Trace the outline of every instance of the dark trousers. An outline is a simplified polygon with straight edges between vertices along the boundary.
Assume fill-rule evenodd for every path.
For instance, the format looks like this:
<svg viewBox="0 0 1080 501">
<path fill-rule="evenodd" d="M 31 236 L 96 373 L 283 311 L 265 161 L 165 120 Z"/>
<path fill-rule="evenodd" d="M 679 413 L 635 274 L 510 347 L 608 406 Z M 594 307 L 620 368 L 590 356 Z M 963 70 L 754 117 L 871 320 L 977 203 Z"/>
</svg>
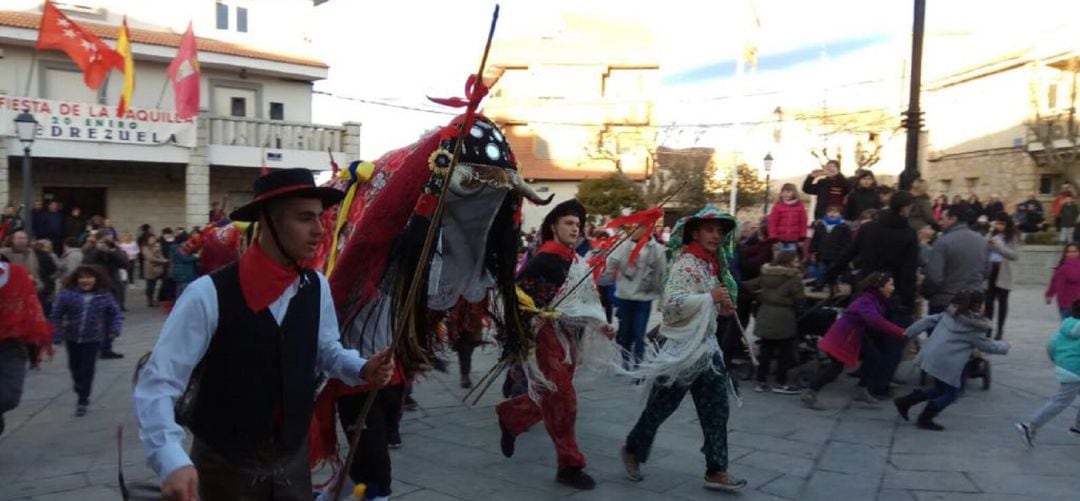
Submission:
<svg viewBox="0 0 1080 501">
<path fill-rule="evenodd" d="M 157 286 L 158 279 L 146 279 L 146 295 L 148 303 L 148 306 L 152 306 L 155 303 L 154 298 L 155 290 Z"/>
<path fill-rule="evenodd" d="M 373 407 L 367 417 L 364 428 L 361 433 L 355 460 L 349 472 L 349 476 L 354 483 L 367 485 L 367 493 L 368 497 L 387 496 L 391 495 L 391 463 L 388 440 L 391 429 L 399 419 L 404 392 L 402 385 L 384 387 L 377 395 Z M 356 431 L 353 427 L 362 410 L 369 393 L 359 393 L 340 397 L 336 403 L 342 426 L 350 440 Z"/>
<path fill-rule="evenodd" d="M 16 339 L 8 339 L 0 341 L 0 415 L 17 407 L 21 400 L 29 359 L 29 352 L 26 344 Z"/>
<path fill-rule="evenodd" d="M 75 391 L 78 397 L 78 405 L 88 405 L 95 372 L 96 363 L 101 349 L 101 342 L 92 342 L 80 343 L 68 340 L 66 344 L 68 356 L 68 366 L 72 376 Z"/>
<path fill-rule="evenodd" d="M 882 360 L 880 352 L 874 344 L 870 342 L 864 337 L 860 353 L 861 362 L 859 386 L 871 387 L 880 377 Z M 813 381 L 810 386 L 810 390 L 820 391 L 823 387 L 836 379 L 844 371 L 844 364 L 830 355 L 827 361 L 820 365 Z"/>
<path fill-rule="evenodd" d="M 997 287 L 997 281 L 1000 271 L 1001 263 L 992 263 L 988 289 L 986 293 L 985 306 L 985 311 L 987 318 L 994 320 L 995 309 L 998 315 L 997 320 L 997 332 L 996 337 L 1000 338 L 1003 334 L 1003 328 L 1008 312 L 1008 302 L 1010 290 Z"/>
<path fill-rule="evenodd" d="M 768 375 L 771 364 L 774 358 L 777 362 L 775 377 L 776 384 L 782 385 L 786 384 L 788 371 L 792 366 L 794 362 L 794 358 L 795 338 L 778 340 L 765 339 L 761 340 L 759 358 L 759 364 L 757 372 L 757 382 L 764 383 L 768 381 Z"/>
<path fill-rule="evenodd" d="M 676 411 L 688 391 L 692 396 L 704 437 L 704 443 L 701 450 L 706 457 L 707 473 L 712 474 L 718 472 L 726 472 L 728 465 L 727 426 L 729 414 L 729 403 L 727 397 L 727 376 L 707 368 L 687 386 L 676 384 L 672 385 L 654 384 L 652 388 L 645 408 L 626 440 L 626 450 L 642 463 L 646 462 L 658 430 L 662 423 Z"/>
<path fill-rule="evenodd" d="M 617 313 L 619 320 L 619 326 L 617 336 L 617 342 L 624 350 L 624 363 L 627 354 L 632 352 L 635 365 L 643 358 L 645 349 L 645 338 L 652 307 L 652 301 L 643 301 L 619 299 Z"/>
<path fill-rule="evenodd" d="M 823 362 L 818 369 L 814 379 L 809 388 L 814 391 L 820 391 L 823 387 L 836 379 L 844 371 L 844 364 L 831 356 L 829 356 L 828 360 Z"/>
<path fill-rule="evenodd" d="M 942 381 L 935 378 L 933 387 L 923 392 L 928 400 L 934 403 L 940 411 L 955 401 L 960 395 L 961 389 L 950 385 Z"/>
<path fill-rule="evenodd" d="M 605 286 L 598 286 L 598 292 L 608 323 L 612 322 L 613 312 L 613 305 L 612 298 L 614 291 L 614 286 L 610 285 Z"/>
<path fill-rule="evenodd" d="M 199 500 L 207 501 L 310 501 L 312 497 L 311 473 L 308 464 L 308 447 L 306 441 L 298 450 L 287 453 L 276 451 L 268 444 L 249 457 L 239 461 L 229 460 L 214 451 L 196 437 L 191 448 L 191 458 L 198 474 L 199 486 Z"/>
</svg>

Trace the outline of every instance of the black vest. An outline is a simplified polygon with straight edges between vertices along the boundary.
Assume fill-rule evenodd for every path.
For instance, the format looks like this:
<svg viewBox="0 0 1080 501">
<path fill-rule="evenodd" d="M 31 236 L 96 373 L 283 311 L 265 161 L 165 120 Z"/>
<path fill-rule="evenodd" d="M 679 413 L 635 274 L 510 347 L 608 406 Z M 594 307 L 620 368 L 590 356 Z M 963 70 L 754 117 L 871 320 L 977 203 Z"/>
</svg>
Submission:
<svg viewBox="0 0 1080 501">
<path fill-rule="evenodd" d="M 272 439 L 277 452 L 292 453 L 303 444 L 308 432 L 316 387 L 316 362 L 320 316 L 320 282 L 317 274 L 309 269 L 302 272 L 300 290 L 291 300 L 281 326 L 276 323 L 268 308 L 253 313 L 246 304 L 240 288 L 238 263 L 234 263 L 213 273 L 211 277 L 217 292 L 218 326 L 198 370 L 201 374 L 192 412 L 190 427 L 195 436 L 223 456 L 235 460 L 247 457 Z"/>
</svg>

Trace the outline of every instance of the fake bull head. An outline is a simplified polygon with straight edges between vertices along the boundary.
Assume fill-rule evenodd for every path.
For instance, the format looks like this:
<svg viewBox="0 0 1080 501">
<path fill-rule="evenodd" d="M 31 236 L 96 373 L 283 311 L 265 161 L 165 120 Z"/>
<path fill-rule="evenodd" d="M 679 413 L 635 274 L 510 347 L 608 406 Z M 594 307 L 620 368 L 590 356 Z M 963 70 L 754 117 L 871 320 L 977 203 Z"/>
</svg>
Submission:
<svg viewBox="0 0 1080 501">
<path fill-rule="evenodd" d="M 445 312 L 462 300 L 477 304 L 492 290 L 497 290 L 503 303 L 498 324 L 519 324 L 513 272 L 520 240 L 520 210 L 523 199 L 546 205 L 552 198 L 543 199 L 523 181 L 509 143 L 495 125 L 479 115 L 471 127 L 458 132 L 462 120 L 460 116 L 447 127 L 429 134 L 412 145 L 389 153 L 374 162 L 369 175 L 360 176 L 357 167 L 351 165 L 346 177 L 332 182 L 350 193 L 334 231 L 327 233 L 337 241 L 325 247 L 337 255 L 328 273 L 346 344 L 370 355 L 390 344 L 389 336 L 396 322 L 409 322 L 409 338 L 398 354 L 407 367 L 422 368 L 432 356 L 433 348 L 428 320 L 432 312 Z M 448 182 L 448 189 L 434 251 L 428 263 L 419 263 L 423 238 L 431 224 L 439 193 Z M 404 293 L 414 274 L 426 268 L 426 288 L 419 305 L 410 311 L 403 311 Z M 457 140 L 462 141 L 457 166 L 450 172 Z"/>
</svg>

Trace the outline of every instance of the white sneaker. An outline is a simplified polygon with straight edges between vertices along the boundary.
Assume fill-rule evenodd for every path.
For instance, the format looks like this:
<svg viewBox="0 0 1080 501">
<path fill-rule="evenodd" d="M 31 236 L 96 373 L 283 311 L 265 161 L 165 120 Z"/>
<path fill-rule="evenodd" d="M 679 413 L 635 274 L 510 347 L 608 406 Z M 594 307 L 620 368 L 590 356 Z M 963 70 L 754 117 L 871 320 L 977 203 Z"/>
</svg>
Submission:
<svg viewBox="0 0 1080 501">
<path fill-rule="evenodd" d="M 1023 442 L 1029 448 L 1034 448 L 1034 440 L 1035 430 L 1029 424 L 1020 422 L 1022 423 L 1016 423 L 1015 427 L 1020 434 Z"/>
<path fill-rule="evenodd" d="M 756 392 L 760 393 L 769 391 L 769 387 L 768 383 L 756 383 L 754 390 Z"/>
</svg>

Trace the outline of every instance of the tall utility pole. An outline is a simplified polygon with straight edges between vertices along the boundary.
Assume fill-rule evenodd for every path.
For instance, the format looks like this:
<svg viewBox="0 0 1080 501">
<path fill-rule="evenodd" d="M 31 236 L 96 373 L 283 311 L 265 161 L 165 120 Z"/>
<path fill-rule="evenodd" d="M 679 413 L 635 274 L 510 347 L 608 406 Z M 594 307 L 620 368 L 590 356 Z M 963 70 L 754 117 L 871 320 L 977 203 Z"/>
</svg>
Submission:
<svg viewBox="0 0 1080 501">
<path fill-rule="evenodd" d="M 900 190 L 909 190 L 914 180 L 918 179 L 920 175 L 918 167 L 920 134 L 922 123 L 922 112 L 920 108 L 922 50 L 923 46 L 926 4 L 926 0 L 914 0 L 914 19 L 913 23 L 909 105 L 902 123 L 907 130 L 907 135 L 905 167 L 899 178 Z"/>
</svg>

